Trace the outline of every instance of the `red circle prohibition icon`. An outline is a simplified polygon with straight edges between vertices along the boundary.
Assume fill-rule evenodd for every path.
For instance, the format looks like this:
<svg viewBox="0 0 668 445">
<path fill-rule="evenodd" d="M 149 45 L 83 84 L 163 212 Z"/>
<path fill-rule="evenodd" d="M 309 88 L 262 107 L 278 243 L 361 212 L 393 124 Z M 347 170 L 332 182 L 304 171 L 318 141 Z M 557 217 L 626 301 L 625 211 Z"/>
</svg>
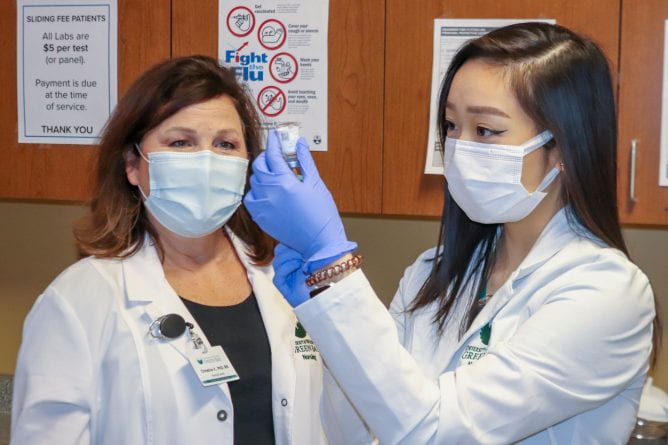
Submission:
<svg viewBox="0 0 668 445">
<path fill-rule="evenodd" d="M 299 67 L 296 58 L 292 55 L 286 52 L 281 52 L 274 55 L 270 61 L 269 66 L 269 71 L 272 78 L 279 83 L 288 83 L 295 79 L 298 73 L 298 69 Z"/>
<path fill-rule="evenodd" d="M 257 37 L 260 44 L 266 49 L 271 50 L 275 50 L 281 47 L 284 43 L 286 39 L 286 28 L 278 19 L 267 19 L 258 28 Z"/>
<path fill-rule="evenodd" d="M 285 94 L 280 88 L 273 86 L 267 86 L 260 91 L 257 98 L 257 104 L 261 112 L 265 115 L 271 117 L 277 116 L 283 112 L 287 102 Z"/>
<path fill-rule="evenodd" d="M 240 37 L 246 36 L 252 32 L 255 24 L 255 17 L 252 11 L 248 8 L 244 6 L 239 6 L 230 10 L 227 16 L 226 21 L 228 30 L 235 36 Z M 239 10 L 242 13 L 232 15 Z M 235 25 L 232 25 L 230 19 L 233 19 Z"/>
</svg>

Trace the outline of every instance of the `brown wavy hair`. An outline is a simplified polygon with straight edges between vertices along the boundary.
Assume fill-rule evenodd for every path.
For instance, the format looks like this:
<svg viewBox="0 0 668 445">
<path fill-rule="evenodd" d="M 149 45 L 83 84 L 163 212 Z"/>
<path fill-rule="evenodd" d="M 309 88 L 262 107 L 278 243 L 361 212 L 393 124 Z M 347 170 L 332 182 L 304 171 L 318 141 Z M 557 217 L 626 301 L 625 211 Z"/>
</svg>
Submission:
<svg viewBox="0 0 668 445">
<path fill-rule="evenodd" d="M 232 72 L 218 64 L 215 59 L 205 56 L 188 56 L 165 61 L 154 66 L 136 80 L 119 102 L 106 125 L 101 138 L 97 163 L 96 183 L 88 214 L 77 223 L 74 232 L 80 254 L 109 258 L 124 258 L 132 255 L 141 248 L 147 233 L 155 240 L 160 256 L 163 252 L 158 235 L 148 218 L 137 188 L 128 182 L 125 170 L 126 158 L 147 133 L 183 108 L 224 95 L 232 99 L 241 119 L 246 144 L 251 163 L 261 151 L 261 125 L 251 98 Z M 248 253 L 256 264 L 264 265 L 271 261 L 275 242 L 256 225 L 242 203 L 228 223 L 228 228 L 248 245 Z M 249 187 L 247 176 L 246 191 Z"/>
</svg>

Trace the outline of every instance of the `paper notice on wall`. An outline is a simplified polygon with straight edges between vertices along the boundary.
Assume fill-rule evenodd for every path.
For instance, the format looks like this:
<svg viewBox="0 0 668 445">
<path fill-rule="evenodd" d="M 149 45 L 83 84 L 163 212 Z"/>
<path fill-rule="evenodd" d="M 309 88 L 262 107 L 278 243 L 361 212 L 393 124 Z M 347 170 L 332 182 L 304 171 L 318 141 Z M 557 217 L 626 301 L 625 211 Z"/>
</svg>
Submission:
<svg viewBox="0 0 668 445">
<path fill-rule="evenodd" d="M 664 23 L 664 45 L 662 95 L 661 131 L 660 150 L 659 175 L 659 186 L 668 186 L 668 19 Z"/>
<path fill-rule="evenodd" d="M 312 150 L 327 151 L 327 64 L 328 0 L 269 0 L 250 2 L 219 0 L 219 25 L 218 56 L 222 63 L 234 70 L 238 78 L 248 86 L 266 130 L 276 123 L 295 122 L 299 124 L 301 135 L 306 138 Z"/>
<path fill-rule="evenodd" d="M 17 67 L 18 143 L 63 144 L 91 144 L 95 143 L 117 100 L 117 0 L 87 0 L 81 3 L 40 0 L 17 0 Z"/>
<path fill-rule="evenodd" d="M 438 116 L 438 100 L 442 81 L 452 59 L 459 48 L 468 41 L 483 35 L 497 28 L 521 22 L 536 21 L 555 24 L 557 20 L 551 19 L 434 19 L 432 78 L 428 141 L 425 174 L 443 174 L 444 167 L 437 126 L 438 122 L 444 116 Z"/>
</svg>

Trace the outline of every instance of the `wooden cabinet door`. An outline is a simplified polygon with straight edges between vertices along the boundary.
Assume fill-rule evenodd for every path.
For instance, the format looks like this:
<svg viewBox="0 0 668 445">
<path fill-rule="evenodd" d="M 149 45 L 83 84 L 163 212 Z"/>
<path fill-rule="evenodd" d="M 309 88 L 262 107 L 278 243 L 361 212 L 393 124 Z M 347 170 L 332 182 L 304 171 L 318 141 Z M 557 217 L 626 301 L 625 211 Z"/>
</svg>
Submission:
<svg viewBox="0 0 668 445">
<path fill-rule="evenodd" d="M 327 152 L 313 152 L 321 175 L 331 191 L 341 212 L 370 213 L 381 213 L 381 155 L 383 112 L 383 95 L 385 0 L 330 0 L 329 13 L 328 58 L 328 130 L 329 146 Z M 218 0 L 202 0 L 195 2 L 187 0 L 172 0 L 172 50 L 173 56 L 201 54 L 217 57 L 218 9 Z"/>
<path fill-rule="evenodd" d="M 383 214 L 440 216 L 442 210 L 444 179 L 439 175 L 424 175 L 428 131 L 432 57 L 433 19 L 438 18 L 552 18 L 560 24 L 592 37 L 603 47 L 615 71 L 617 66 L 620 0 L 519 0 L 509 1 L 487 0 L 423 0 L 410 2 L 403 0 L 387 0 L 386 13 L 386 54 L 384 148 L 383 153 Z M 665 0 L 655 0 L 655 3 L 668 4 Z"/>
<path fill-rule="evenodd" d="M 0 122 L 0 146 L 2 150 L 2 161 L 0 165 L 0 198 L 70 201 L 85 201 L 90 197 L 94 177 L 95 145 L 18 144 L 17 114 L 16 27 L 16 1 L 12 1 L 0 16 L 0 49 L 4 61 L 0 66 L 0 115 L 4 117 Z M 170 55 L 170 5 L 168 0 L 119 0 L 118 5 L 118 91 L 120 97 L 136 77 L 152 65 Z"/>
<path fill-rule="evenodd" d="M 668 187 L 659 187 L 659 151 L 661 134 L 662 88 L 668 88 L 663 82 L 664 24 L 668 17 L 668 0 L 623 0 L 620 61 L 619 117 L 618 199 L 622 223 L 668 225 Z"/>
</svg>

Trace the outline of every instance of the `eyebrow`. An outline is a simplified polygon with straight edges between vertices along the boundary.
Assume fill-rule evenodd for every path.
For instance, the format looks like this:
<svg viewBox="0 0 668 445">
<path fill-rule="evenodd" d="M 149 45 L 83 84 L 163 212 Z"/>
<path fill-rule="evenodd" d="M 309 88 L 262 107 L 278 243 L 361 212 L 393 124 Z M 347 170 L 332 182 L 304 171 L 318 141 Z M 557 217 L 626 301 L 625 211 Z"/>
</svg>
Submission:
<svg viewBox="0 0 668 445">
<path fill-rule="evenodd" d="M 222 129 L 217 132 L 218 135 L 225 135 L 236 136 L 240 136 L 239 132 L 235 129 L 233 128 L 225 128 L 227 129 Z"/>
<path fill-rule="evenodd" d="M 178 131 L 190 134 L 194 134 L 197 133 L 196 130 L 186 127 L 171 127 L 164 132 L 171 132 Z M 223 135 L 228 134 L 237 136 L 240 133 L 236 129 L 232 128 L 224 128 L 217 131 L 216 135 Z"/>
<path fill-rule="evenodd" d="M 169 132 L 178 131 L 188 133 L 195 133 L 195 131 L 193 129 L 185 127 L 171 127 L 166 130 L 165 131 L 165 132 Z"/>
<path fill-rule="evenodd" d="M 488 106 L 470 106 L 465 110 L 469 113 L 474 114 L 485 114 L 498 116 L 507 118 L 511 117 L 501 110 L 497 108 Z M 450 102 L 446 102 L 446 108 L 453 109 L 455 108 Z"/>
</svg>

